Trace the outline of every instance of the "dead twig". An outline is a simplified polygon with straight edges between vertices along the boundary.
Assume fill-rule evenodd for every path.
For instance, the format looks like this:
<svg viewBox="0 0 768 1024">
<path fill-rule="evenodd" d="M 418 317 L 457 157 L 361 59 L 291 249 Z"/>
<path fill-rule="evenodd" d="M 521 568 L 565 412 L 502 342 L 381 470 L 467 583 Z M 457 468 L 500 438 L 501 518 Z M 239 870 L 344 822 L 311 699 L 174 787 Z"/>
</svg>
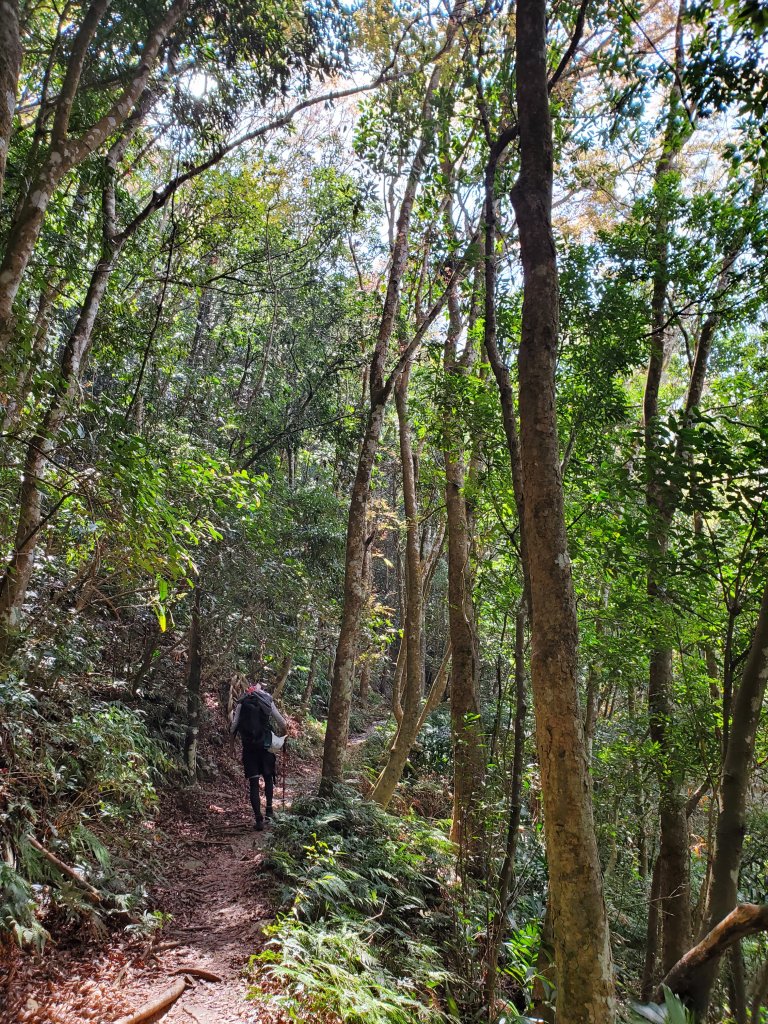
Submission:
<svg viewBox="0 0 768 1024">
<path fill-rule="evenodd" d="M 93 887 L 79 875 L 75 870 L 49 851 L 33 836 L 29 836 L 28 840 L 31 846 L 39 853 L 61 873 L 74 882 L 87 893 L 93 902 L 100 903 L 102 898 L 98 890 Z"/>
</svg>

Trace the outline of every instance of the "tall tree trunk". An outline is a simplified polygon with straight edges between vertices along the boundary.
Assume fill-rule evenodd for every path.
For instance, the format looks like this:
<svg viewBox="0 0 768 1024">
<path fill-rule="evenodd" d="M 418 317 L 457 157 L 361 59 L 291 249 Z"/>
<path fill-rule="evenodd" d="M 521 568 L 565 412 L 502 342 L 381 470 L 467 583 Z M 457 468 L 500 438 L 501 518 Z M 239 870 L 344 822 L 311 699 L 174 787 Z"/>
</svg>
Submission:
<svg viewBox="0 0 768 1024">
<path fill-rule="evenodd" d="M 516 852 L 521 819 L 525 737 L 525 725 L 527 713 L 527 683 L 525 665 L 525 634 L 527 619 L 526 603 L 522 599 L 515 616 L 515 706 L 513 763 L 509 797 L 509 814 L 505 854 L 498 882 L 498 904 L 489 933 L 489 948 L 486 983 L 486 1004 L 491 1012 L 494 1005 L 497 982 L 498 957 L 503 936 L 508 906 L 514 885 Z"/>
<path fill-rule="evenodd" d="M 37 243 L 48 206 L 56 189 L 66 174 L 98 150 L 120 127 L 128 118 L 135 104 L 144 91 L 163 45 L 189 4 L 189 0 L 176 0 L 151 29 L 134 72 L 124 90 L 108 111 L 78 137 L 69 137 L 70 115 L 77 96 L 82 71 L 90 45 L 111 0 L 92 0 L 74 38 L 64 80 L 57 100 L 49 148 L 29 186 L 8 234 L 0 267 L 0 357 L 8 351 L 13 337 L 13 305 L 27 266 Z"/>
<path fill-rule="evenodd" d="M 746 805 L 753 760 L 756 732 L 759 724 L 768 678 L 768 589 L 766 587 L 749 653 L 732 706 L 733 711 L 726 756 L 721 775 L 719 791 L 719 804 L 711 878 L 708 893 L 702 935 L 711 932 L 737 905 L 738 885 L 746 826 Z M 686 978 L 686 988 L 679 993 L 689 1000 L 700 1017 L 705 1016 L 719 964 L 719 956 L 705 962 L 700 969 Z"/>
<path fill-rule="evenodd" d="M 75 396 L 87 363 L 97 316 L 112 273 L 126 243 L 155 211 L 162 208 L 181 185 L 215 162 L 218 157 L 188 170 L 172 179 L 163 189 L 153 191 L 152 197 L 124 229 L 118 232 L 115 196 L 116 168 L 124 157 L 131 140 L 151 107 L 155 95 L 147 90 L 120 137 L 109 150 L 105 160 L 106 182 L 102 194 L 102 242 L 100 259 L 92 273 L 87 293 L 74 328 L 63 349 L 59 371 L 47 408 L 37 432 L 28 444 L 21 490 L 14 550 L 0 582 L 0 629 L 11 627 L 18 621 L 31 576 L 40 532 L 47 518 L 43 518 L 40 487 L 48 458 L 59 430 Z M 177 0 L 163 23 L 174 24 L 187 0 Z M 151 48 L 159 47 L 162 40 L 156 37 Z M 2 355 L 2 328 L 0 324 L 0 355 Z M 0 366 L 0 380 L 4 371 Z"/>
<path fill-rule="evenodd" d="M 202 644 L 200 614 L 200 589 L 198 585 L 195 589 L 189 632 L 189 663 L 187 685 L 187 724 L 184 748 L 184 761 L 191 778 L 197 778 L 197 753 L 200 719 L 201 701 L 200 697 L 202 664 Z"/>
<path fill-rule="evenodd" d="M 551 897 L 548 893 L 544 919 L 542 923 L 540 940 L 536 963 L 536 971 L 532 988 L 532 1007 L 536 1018 L 548 1024 L 554 1024 L 555 1018 L 555 1012 L 552 1005 L 556 984 L 556 973 L 554 961 L 554 944 L 553 915 Z"/>
<path fill-rule="evenodd" d="M 729 996 L 730 1012 L 736 1024 L 748 1024 L 747 1009 L 747 996 L 744 959 L 740 942 L 736 943 L 729 952 Z"/>
<path fill-rule="evenodd" d="M 305 687 L 300 706 L 300 714 L 302 718 L 307 715 L 312 697 L 317 670 L 317 665 L 321 650 L 321 638 L 322 622 L 318 620 L 315 638 Z"/>
<path fill-rule="evenodd" d="M 405 682 L 402 698 L 403 716 L 386 764 L 371 794 L 373 800 L 385 808 L 392 797 L 418 733 L 423 685 L 422 630 L 423 625 L 422 580 L 415 467 L 407 405 L 407 393 L 411 367 L 408 363 L 397 384 L 395 390 L 399 428 L 403 486 L 403 497 L 406 520 L 406 611 L 404 639 L 406 645 L 405 666 Z"/>
<path fill-rule="evenodd" d="M 365 658 L 362 664 L 359 681 L 358 690 L 358 696 L 360 701 L 363 706 L 367 703 L 370 691 L 370 680 L 372 667 L 370 658 Z"/>
<path fill-rule="evenodd" d="M 0 0 L 0 206 L 2 206 L 3 189 L 6 165 L 12 132 L 12 127 L 22 56 L 20 33 L 18 0 Z"/>
<path fill-rule="evenodd" d="M 768 959 L 762 965 L 758 973 L 753 980 L 749 993 L 752 1024 L 758 1024 L 761 1020 L 761 1010 L 764 1003 L 768 997 Z"/>
<path fill-rule="evenodd" d="M 661 862 L 657 854 L 652 873 L 649 894 L 644 964 L 640 988 L 641 999 L 645 1002 L 650 1001 L 654 990 L 656 974 L 656 967 L 659 951 L 659 933 L 660 929 L 659 898 L 661 879 Z"/>
<path fill-rule="evenodd" d="M 444 453 L 447 532 L 448 544 L 448 608 L 452 666 L 451 713 L 454 787 L 451 838 L 458 846 L 470 869 L 475 865 L 479 868 L 478 856 L 482 846 L 482 824 L 479 803 L 485 777 L 485 751 L 478 695 L 479 658 L 473 595 L 470 518 L 465 491 L 466 475 L 462 428 L 451 430 L 452 421 L 449 413 L 446 428 L 447 442 Z M 457 359 L 457 349 L 461 326 L 458 289 L 454 285 L 448 297 L 449 326 L 444 347 L 444 370 L 448 378 L 467 372 Z"/>
<path fill-rule="evenodd" d="M 354 664 L 360 620 L 366 593 L 363 575 L 368 506 L 373 471 L 386 408 L 394 381 L 385 377 L 387 357 L 399 307 L 401 284 L 408 256 L 411 221 L 415 198 L 432 140 L 432 130 L 427 123 L 441 75 L 441 65 L 437 63 L 430 77 L 422 107 L 422 136 L 409 172 L 399 213 L 384 304 L 369 374 L 369 408 L 351 495 L 346 541 L 342 616 L 329 703 L 328 725 L 326 730 L 320 791 L 325 794 L 342 781 L 354 680 Z M 458 26 L 451 24 L 447 32 L 446 49 L 450 47 Z"/>
<path fill-rule="evenodd" d="M 578 692 L 577 619 L 566 532 L 555 405 L 555 372 L 559 318 L 558 270 L 551 220 L 553 169 L 547 62 L 546 0 L 519 0 L 517 10 L 517 62 L 516 87 L 520 133 L 520 175 L 511 193 L 520 236 L 524 286 L 519 367 L 520 445 L 531 592 L 531 671 L 545 816 L 545 834 L 553 917 L 557 992 L 557 1019 L 568 1024 L 610 1024 L 616 1012 L 610 940 L 593 818 L 592 800 Z"/>
<path fill-rule="evenodd" d="M 375 524 L 366 538 L 364 550 L 363 565 L 363 582 L 366 594 L 364 612 L 368 616 L 371 610 L 373 598 L 373 575 L 372 564 L 373 548 L 376 535 L 376 529 Z M 358 698 L 363 705 L 368 698 L 371 670 L 371 661 L 367 644 L 359 641 L 357 653 L 357 663 L 359 667 Z M 362 633 L 360 638 L 362 642 Z"/>
<path fill-rule="evenodd" d="M 42 486 L 47 460 L 76 391 L 87 362 L 96 315 L 120 251 L 120 245 L 114 245 L 107 239 L 99 262 L 93 272 L 87 295 L 76 324 L 63 350 L 58 379 L 46 412 L 37 432 L 28 444 L 21 487 L 14 549 L 0 583 L 0 621 L 12 629 L 18 622 L 33 570 L 36 550 L 45 521 L 42 511 Z"/>
<path fill-rule="evenodd" d="M 670 214 L 667 187 L 675 171 L 678 155 L 691 129 L 680 87 L 685 64 L 683 24 L 685 1 L 680 0 L 675 37 L 675 79 L 670 91 L 665 132 L 653 182 L 658 204 L 654 232 L 650 355 L 643 404 L 646 469 L 646 503 L 649 512 L 647 594 L 663 616 L 667 606 L 666 583 L 670 529 L 675 507 L 666 484 L 667 469 L 659 417 L 659 396 L 664 367 L 667 327 L 667 295 L 670 279 Z M 650 650 L 648 699 L 650 736 L 659 749 L 658 766 L 660 836 L 658 910 L 661 926 L 661 968 L 665 975 L 690 946 L 691 930 L 690 854 L 684 778 L 668 727 L 673 715 L 673 653 L 664 625 L 655 633 L 661 640 Z M 686 418 L 701 399 L 712 334 L 706 324 L 700 339 L 688 391 Z M 680 459 L 683 453 L 680 444 L 674 458 Z"/>
<path fill-rule="evenodd" d="M 52 282 L 48 283 L 40 298 L 34 324 L 34 331 L 30 351 L 22 366 L 18 371 L 14 382 L 9 379 L 5 409 L 0 419 L 1 424 L 0 432 L 5 433 L 14 430 L 20 421 L 23 409 L 30 392 L 37 373 L 44 359 L 48 343 L 48 331 L 54 299 L 59 291 L 60 283 Z"/>
</svg>

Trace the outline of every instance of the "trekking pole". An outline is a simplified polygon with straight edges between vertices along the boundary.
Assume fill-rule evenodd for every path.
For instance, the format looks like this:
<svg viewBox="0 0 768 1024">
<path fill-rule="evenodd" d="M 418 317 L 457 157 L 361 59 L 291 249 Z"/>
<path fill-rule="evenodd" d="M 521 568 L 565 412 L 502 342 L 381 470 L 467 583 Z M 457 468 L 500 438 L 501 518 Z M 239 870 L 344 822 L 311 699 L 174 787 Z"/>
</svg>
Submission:
<svg viewBox="0 0 768 1024">
<path fill-rule="evenodd" d="M 282 812 L 285 813 L 285 796 L 286 784 L 287 762 L 287 754 L 288 744 L 287 738 L 283 746 L 283 760 L 282 783 Z"/>
</svg>

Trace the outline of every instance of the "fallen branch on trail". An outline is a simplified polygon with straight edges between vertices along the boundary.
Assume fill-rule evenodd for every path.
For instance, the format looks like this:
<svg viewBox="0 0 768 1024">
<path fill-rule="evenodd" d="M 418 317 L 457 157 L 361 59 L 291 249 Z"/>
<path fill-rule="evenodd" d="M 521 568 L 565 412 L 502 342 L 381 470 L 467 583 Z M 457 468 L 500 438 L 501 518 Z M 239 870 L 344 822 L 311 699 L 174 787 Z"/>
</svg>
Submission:
<svg viewBox="0 0 768 1024">
<path fill-rule="evenodd" d="M 768 931 L 768 905 L 741 904 L 716 925 L 699 943 L 685 954 L 672 968 L 657 989 L 655 997 L 656 1001 L 663 1001 L 662 987 L 666 985 L 674 993 L 685 998 L 698 970 L 713 959 L 721 956 L 727 949 L 746 936 L 762 931 Z"/>
<path fill-rule="evenodd" d="M 143 1004 L 141 1008 L 133 1013 L 118 1020 L 115 1024 L 140 1024 L 151 1019 L 171 1006 L 178 1000 L 185 990 L 187 983 L 183 978 Z"/>
<path fill-rule="evenodd" d="M 205 968 L 194 966 L 187 966 L 185 967 L 180 967 L 170 972 L 172 976 L 179 975 L 187 975 L 207 981 L 215 983 L 223 982 L 223 978 L 219 975 Z"/>
<path fill-rule="evenodd" d="M 87 893 L 94 902 L 101 902 L 102 897 L 98 890 L 93 887 L 86 881 L 71 867 L 62 861 L 56 856 L 45 848 L 35 837 L 29 835 L 28 840 L 31 846 L 39 853 L 61 873 L 74 882 Z"/>
</svg>

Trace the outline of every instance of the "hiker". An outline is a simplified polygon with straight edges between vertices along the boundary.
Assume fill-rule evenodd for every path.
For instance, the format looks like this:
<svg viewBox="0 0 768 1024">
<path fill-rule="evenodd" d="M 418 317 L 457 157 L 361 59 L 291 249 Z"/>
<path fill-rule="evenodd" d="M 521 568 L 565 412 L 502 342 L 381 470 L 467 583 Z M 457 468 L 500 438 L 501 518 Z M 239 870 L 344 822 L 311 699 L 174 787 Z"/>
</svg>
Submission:
<svg viewBox="0 0 768 1024">
<path fill-rule="evenodd" d="M 259 778 L 263 775 L 266 801 L 265 815 L 268 820 L 273 818 L 273 794 L 276 771 L 276 756 L 268 750 L 271 739 L 271 719 L 275 722 L 284 736 L 287 731 L 286 721 L 275 706 L 269 693 L 257 682 L 248 687 L 245 693 L 235 705 L 229 731 L 232 736 L 239 732 L 242 740 L 242 753 L 244 773 L 250 787 L 250 799 L 255 817 L 255 827 L 257 831 L 263 830 L 264 820 L 261 813 Z"/>
</svg>

